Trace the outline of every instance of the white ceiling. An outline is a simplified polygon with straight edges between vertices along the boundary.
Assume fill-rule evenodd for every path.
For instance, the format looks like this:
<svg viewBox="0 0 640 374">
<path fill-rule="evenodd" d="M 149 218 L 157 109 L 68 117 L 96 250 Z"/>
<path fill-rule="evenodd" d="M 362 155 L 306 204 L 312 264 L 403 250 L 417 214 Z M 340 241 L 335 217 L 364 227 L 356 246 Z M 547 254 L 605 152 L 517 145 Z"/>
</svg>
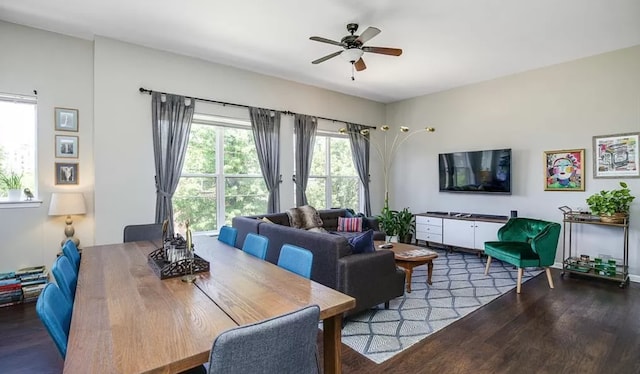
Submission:
<svg viewBox="0 0 640 374">
<path fill-rule="evenodd" d="M 247 0 L 219 1 L 209 0 L 0 0 L 0 19 L 11 22 L 88 39 L 98 35 L 203 59 L 386 103 L 400 100 L 640 44 L 640 0 L 327 0 L 319 1 L 273 0 L 269 1 Z M 355 73 L 355 81 L 351 80 L 351 65 L 339 56 L 318 65 L 312 65 L 311 61 L 340 49 L 332 45 L 308 40 L 310 36 L 319 36 L 338 41 L 347 34 L 346 25 L 349 21 L 361 24 L 358 34 L 371 25 L 383 31 L 364 45 L 402 48 L 404 52 L 400 57 L 364 53 L 367 70 Z"/>
</svg>

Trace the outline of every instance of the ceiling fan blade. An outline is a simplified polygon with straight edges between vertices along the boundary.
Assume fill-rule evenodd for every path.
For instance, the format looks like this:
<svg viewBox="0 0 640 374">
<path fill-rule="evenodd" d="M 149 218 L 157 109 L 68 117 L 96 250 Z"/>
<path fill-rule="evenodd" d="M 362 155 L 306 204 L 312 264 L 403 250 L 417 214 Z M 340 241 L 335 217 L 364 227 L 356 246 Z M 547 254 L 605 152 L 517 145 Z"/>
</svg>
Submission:
<svg viewBox="0 0 640 374">
<path fill-rule="evenodd" d="M 359 60 L 354 63 L 354 68 L 355 66 L 356 71 L 361 71 L 366 69 L 366 65 L 361 57 Z"/>
<path fill-rule="evenodd" d="M 381 32 L 381 30 L 377 28 L 373 27 L 368 27 L 356 40 L 362 43 L 363 44 L 377 35 Z"/>
<path fill-rule="evenodd" d="M 363 51 L 368 52 L 382 54 L 395 56 L 399 56 L 403 53 L 402 49 L 395 48 L 379 47 L 373 47 L 365 46 L 361 48 Z"/>
<path fill-rule="evenodd" d="M 336 52 L 335 52 L 320 58 L 316 60 L 312 61 L 312 64 L 318 64 L 332 58 L 337 56 L 341 54 L 344 51 L 338 51 Z"/>
<path fill-rule="evenodd" d="M 335 41 L 325 38 L 316 36 L 312 36 L 311 38 L 310 36 L 310 40 L 326 43 L 338 46 L 344 46 L 339 42 Z"/>
</svg>

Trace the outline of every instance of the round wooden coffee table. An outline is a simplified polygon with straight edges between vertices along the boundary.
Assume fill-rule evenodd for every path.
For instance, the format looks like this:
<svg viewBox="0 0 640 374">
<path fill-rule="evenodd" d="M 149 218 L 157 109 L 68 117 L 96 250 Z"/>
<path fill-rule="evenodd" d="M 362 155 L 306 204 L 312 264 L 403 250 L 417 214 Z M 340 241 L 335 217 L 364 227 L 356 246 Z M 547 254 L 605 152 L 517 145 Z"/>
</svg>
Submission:
<svg viewBox="0 0 640 374">
<path fill-rule="evenodd" d="M 388 249 L 394 252 L 394 254 L 396 265 L 404 269 L 407 277 L 406 284 L 406 289 L 409 294 L 411 291 L 411 282 L 413 270 L 414 267 L 427 264 L 428 269 L 427 282 L 430 286 L 432 284 L 433 260 L 438 257 L 437 253 L 429 249 L 403 243 L 390 243 L 394 246 Z M 383 241 L 375 241 L 376 248 L 380 248 L 380 245 L 385 244 Z"/>
</svg>

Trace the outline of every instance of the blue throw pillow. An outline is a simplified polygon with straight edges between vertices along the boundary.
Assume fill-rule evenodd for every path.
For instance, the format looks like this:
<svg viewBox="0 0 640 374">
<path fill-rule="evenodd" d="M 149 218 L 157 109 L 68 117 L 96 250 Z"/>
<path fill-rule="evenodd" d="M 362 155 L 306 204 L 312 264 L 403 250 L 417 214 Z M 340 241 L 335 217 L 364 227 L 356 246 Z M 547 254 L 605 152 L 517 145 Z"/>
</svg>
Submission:
<svg viewBox="0 0 640 374">
<path fill-rule="evenodd" d="M 373 240 L 373 230 L 368 230 L 359 235 L 355 235 L 347 240 L 352 248 L 352 252 L 355 254 L 366 253 L 374 252 L 375 250 Z"/>
</svg>

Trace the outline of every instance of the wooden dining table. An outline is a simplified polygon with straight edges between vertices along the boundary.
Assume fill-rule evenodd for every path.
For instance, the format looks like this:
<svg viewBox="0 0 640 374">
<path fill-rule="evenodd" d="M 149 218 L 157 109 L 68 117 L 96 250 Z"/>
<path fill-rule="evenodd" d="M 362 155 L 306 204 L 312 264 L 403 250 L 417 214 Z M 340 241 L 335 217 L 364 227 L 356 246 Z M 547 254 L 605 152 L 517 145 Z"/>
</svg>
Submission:
<svg viewBox="0 0 640 374">
<path fill-rule="evenodd" d="M 227 329 L 264 320 L 313 304 L 319 305 L 323 322 L 324 373 L 341 373 L 341 334 L 342 314 L 355 306 L 355 299 L 254 257 L 216 240 L 195 249 L 198 255 L 210 262 L 210 271 L 196 274 L 196 281 L 192 283 L 182 282 L 180 277 L 161 280 L 147 262 L 147 255 L 160 246 L 150 241 L 135 242 L 89 247 L 83 249 L 63 373 L 176 373 L 207 362 L 213 341 L 218 335 Z"/>
</svg>

